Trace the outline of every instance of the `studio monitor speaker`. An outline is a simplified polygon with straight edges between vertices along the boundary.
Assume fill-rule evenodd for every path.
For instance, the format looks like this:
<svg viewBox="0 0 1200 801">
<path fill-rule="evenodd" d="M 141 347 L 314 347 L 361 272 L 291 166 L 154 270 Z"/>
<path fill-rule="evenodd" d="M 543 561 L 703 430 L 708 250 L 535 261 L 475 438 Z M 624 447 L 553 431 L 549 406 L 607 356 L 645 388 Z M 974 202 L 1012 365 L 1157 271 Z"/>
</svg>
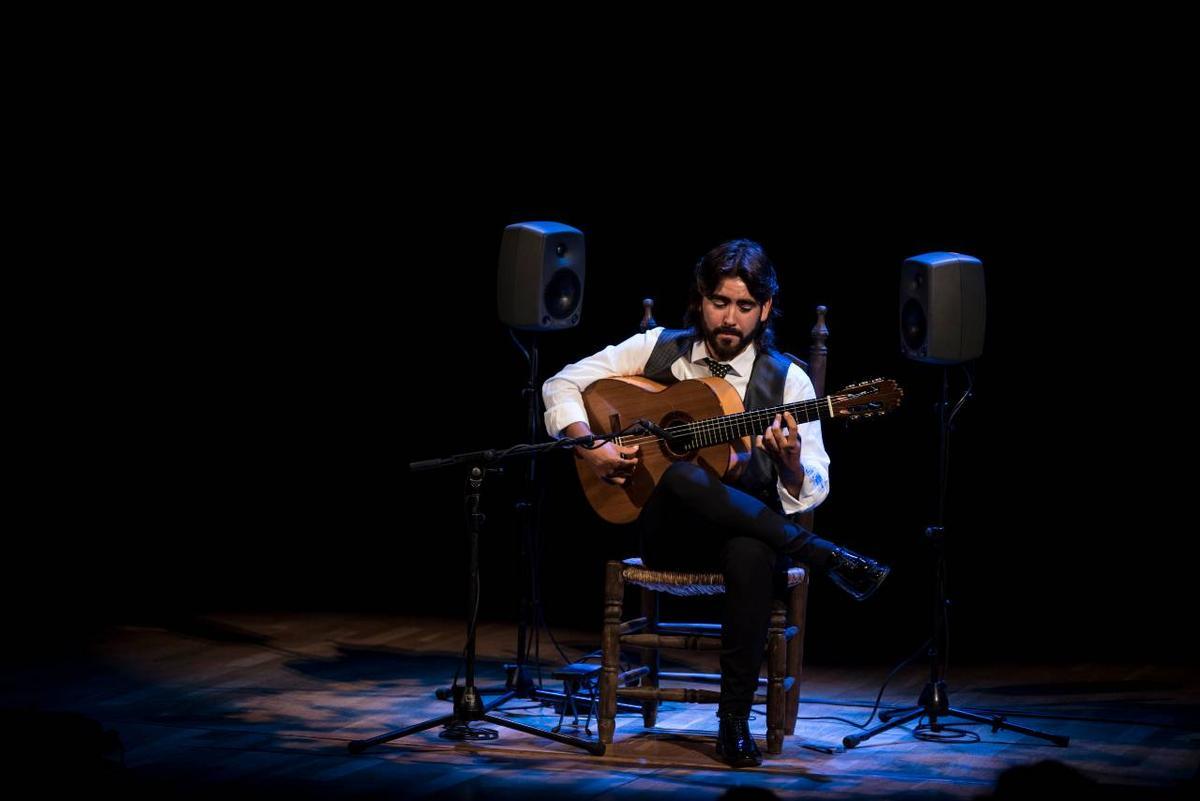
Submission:
<svg viewBox="0 0 1200 801">
<path fill-rule="evenodd" d="M 583 297 L 585 262 L 584 234 L 575 228 L 557 222 L 525 222 L 507 226 L 504 231 L 500 251 L 497 292 L 499 317 L 508 326 L 524 330 L 547 331 L 569 328 L 578 325 Z"/>
<path fill-rule="evenodd" d="M 905 356 L 916 361 L 935 364 L 956 364 L 974 359 L 982 355 L 986 320 L 986 305 L 983 266 L 979 260 L 969 255 L 950 252 L 931 252 L 908 258 L 902 265 L 899 302 L 901 348 Z"/>
</svg>

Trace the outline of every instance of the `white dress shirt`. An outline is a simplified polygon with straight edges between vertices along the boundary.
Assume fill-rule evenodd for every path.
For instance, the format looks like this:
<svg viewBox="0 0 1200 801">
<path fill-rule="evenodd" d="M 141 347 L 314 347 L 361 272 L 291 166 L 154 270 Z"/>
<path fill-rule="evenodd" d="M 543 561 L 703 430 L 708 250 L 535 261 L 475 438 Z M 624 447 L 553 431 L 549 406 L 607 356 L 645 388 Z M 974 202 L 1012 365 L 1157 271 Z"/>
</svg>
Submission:
<svg viewBox="0 0 1200 801">
<path fill-rule="evenodd" d="M 563 429 L 576 422 L 587 422 L 581 394 L 593 382 L 602 378 L 642 375 L 650 356 L 664 329 L 659 327 L 633 337 L 565 367 L 544 383 L 542 390 L 546 408 L 544 419 L 547 430 L 552 436 L 561 437 Z M 792 496 L 780 480 L 776 482 L 785 515 L 806 511 L 819 505 L 829 494 L 829 457 L 824 447 L 819 420 L 799 425 L 802 467 L 805 475 L 799 497 Z M 670 371 L 675 378 L 682 380 L 712 376 L 704 360 L 708 355 L 704 342 L 698 338 L 689 354 L 682 356 L 671 365 Z M 793 362 L 786 373 L 783 403 L 788 404 L 815 398 L 815 391 L 807 374 Z M 733 368 L 725 377 L 744 401 L 756 352 L 755 344 L 751 344 L 728 364 Z"/>
</svg>

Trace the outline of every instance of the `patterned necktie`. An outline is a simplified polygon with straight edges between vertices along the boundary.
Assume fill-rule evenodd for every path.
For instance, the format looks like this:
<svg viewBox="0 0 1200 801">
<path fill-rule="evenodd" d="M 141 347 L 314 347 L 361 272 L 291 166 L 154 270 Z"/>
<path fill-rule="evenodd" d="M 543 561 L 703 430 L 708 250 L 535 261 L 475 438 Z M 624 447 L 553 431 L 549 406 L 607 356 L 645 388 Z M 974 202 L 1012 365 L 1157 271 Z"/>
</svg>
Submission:
<svg viewBox="0 0 1200 801">
<path fill-rule="evenodd" d="M 706 356 L 703 361 L 708 367 L 712 375 L 723 378 L 733 369 L 731 365 L 722 364 Z"/>
</svg>

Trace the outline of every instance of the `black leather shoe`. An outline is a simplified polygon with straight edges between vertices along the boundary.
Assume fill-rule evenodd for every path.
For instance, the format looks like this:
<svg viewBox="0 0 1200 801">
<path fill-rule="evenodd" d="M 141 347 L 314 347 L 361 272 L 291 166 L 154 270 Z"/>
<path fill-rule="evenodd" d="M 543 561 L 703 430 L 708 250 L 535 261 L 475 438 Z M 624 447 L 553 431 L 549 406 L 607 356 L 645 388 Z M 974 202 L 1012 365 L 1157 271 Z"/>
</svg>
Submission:
<svg viewBox="0 0 1200 801">
<path fill-rule="evenodd" d="M 762 764 L 762 755 L 749 729 L 748 718 L 725 714 L 718 717 L 720 721 L 716 749 L 717 756 L 734 768 L 758 766 Z"/>
<path fill-rule="evenodd" d="M 841 547 L 837 547 L 833 551 L 826 566 L 827 573 L 833 582 L 857 600 L 862 602 L 875 592 L 890 572 L 890 567 L 880 564 L 874 560 L 861 556 Z"/>
</svg>

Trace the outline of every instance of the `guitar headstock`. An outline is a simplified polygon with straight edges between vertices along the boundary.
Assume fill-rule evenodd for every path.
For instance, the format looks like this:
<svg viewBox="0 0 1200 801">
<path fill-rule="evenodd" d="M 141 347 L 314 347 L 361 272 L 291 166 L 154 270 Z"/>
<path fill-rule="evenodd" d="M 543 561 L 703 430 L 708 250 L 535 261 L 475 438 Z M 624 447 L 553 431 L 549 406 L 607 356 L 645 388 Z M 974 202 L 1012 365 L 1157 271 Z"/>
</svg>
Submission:
<svg viewBox="0 0 1200 801">
<path fill-rule="evenodd" d="M 830 397 L 834 419 L 851 420 L 883 415 L 899 406 L 903 395 L 903 390 L 894 380 L 879 378 L 850 385 Z"/>
</svg>

